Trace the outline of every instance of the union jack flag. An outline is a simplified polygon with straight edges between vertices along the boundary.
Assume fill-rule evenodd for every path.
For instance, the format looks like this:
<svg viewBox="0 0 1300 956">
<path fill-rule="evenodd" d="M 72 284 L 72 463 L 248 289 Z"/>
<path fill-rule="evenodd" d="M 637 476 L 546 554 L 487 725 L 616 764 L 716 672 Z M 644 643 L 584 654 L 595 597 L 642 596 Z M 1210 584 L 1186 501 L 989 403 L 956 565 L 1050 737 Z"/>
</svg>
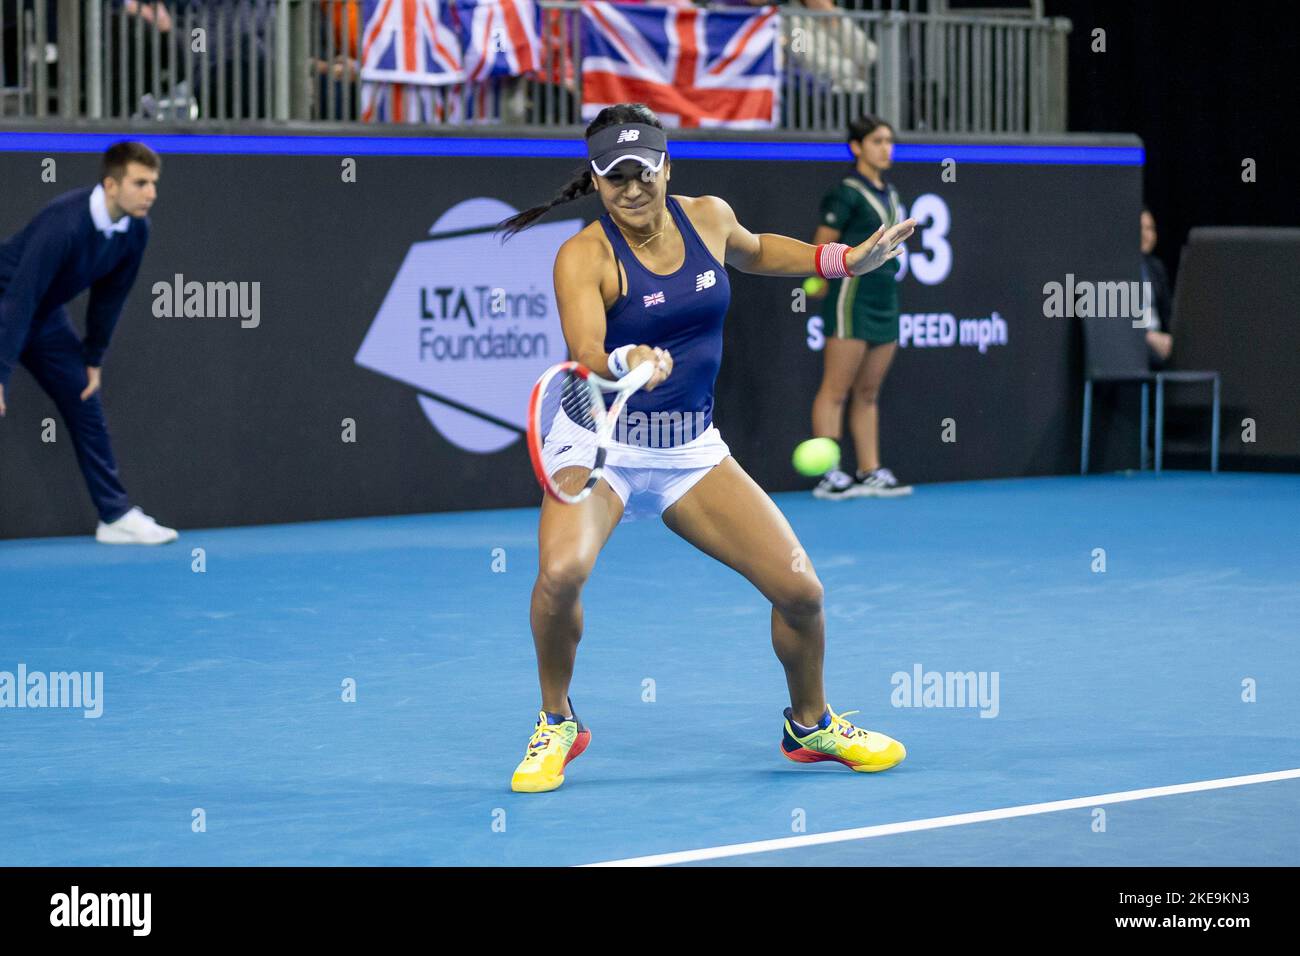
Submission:
<svg viewBox="0 0 1300 956">
<path fill-rule="evenodd" d="M 443 21 L 441 8 L 443 0 L 366 0 L 361 67 L 361 80 L 432 85 L 440 85 L 458 82 L 464 77 L 459 41 L 454 30 Z"/>
<path fill-rule="evenodd" d="M 466 119 L 467 105 L 473 107 L 472 97 L 468 103 L 461 86 L 433 86 L 418 84 L 377 82 L 361 84 L 361 122 L 419 123 L 430 124 L 459 123 Z"/>
<path fill-rule="evenodd" d="M 568 15 L 569 11 L 561 9 L 545 9 L 543 13 L 542 57 L 543 61 L 542 78 L 544 82 L 560 85 L 575 91 L 574 46 L 571 35 L 579 29 L 577 19 Z"/>
<path fill-rule="evenodd" d="M 463 76 L 460 46 L 455 33 L 441 18 L 441 0 L 366 0 L 361 63 L 361 117 L 362 121 L 421 122 L 440 122 L 457 119 L 461 100 L 442 87 L 459 82 Z"/>
<path fill-rule="evenodd" d="M 532 0 L 455 0 L 450 7 L 461 46 L 464 75 L 467 82 L 476 82 L 495 76 L 515 76 L 537 73 L 542 63 L 540 37 L 542 32 L 540 10 Z"/>
<path fill-rule="evenodd" d="M 644 102 L 668 125 L 690 127 L 771 128 L 779 121 L 780 27 L 776 6 L 754 10 L 708 11 L 682 7 L 658 7 L 597 1 L 583 3 L 582 72 L 582 118 L 591 120 L 603 107 L 624 102 Z"/>
<path fill-rule="evenodd" d="M 661 290 L 648 295 L 643 295 L 643 305 L 647 307 L 658 304 L 663 304 L 665 301 L 665 293 Z"/>
</svg>

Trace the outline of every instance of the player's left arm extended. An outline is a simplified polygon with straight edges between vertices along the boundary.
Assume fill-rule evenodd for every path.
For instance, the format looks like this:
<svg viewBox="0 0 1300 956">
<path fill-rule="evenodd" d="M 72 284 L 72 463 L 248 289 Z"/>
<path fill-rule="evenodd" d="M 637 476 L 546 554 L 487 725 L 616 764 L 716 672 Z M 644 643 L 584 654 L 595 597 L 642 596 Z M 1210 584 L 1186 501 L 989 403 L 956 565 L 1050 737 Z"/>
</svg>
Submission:
<svg viewBox="0 0 1300 956">
<path fill-rule="evenodd" d="M 739 223 L 728 203 L 711 196 L 716 204 L 715 211 L 727 234 L 726 263 L 746 273 L 771 276 L 813 276 L 819 274 L 814 260 L 817 246 L 788 236 L 770 233 L 754 234 Z M 900 253 L 899 243 L 911 235 L 915 220 L 909 219 L 884 232 L 872 236 L 849 252 L 847 262 L 856 276 L 877 268 Z"/>
<path fill-rule="evenodd" d="M 86 315 L 86 334 L 83 344 L 83 360 L 87 366 L 97 368 L 103 365 L 104 356 L 126 299 L 135 280 L 142 260 L 142 252 L 124 260 L 116 269 L 92 285 Z"/>
</svg>

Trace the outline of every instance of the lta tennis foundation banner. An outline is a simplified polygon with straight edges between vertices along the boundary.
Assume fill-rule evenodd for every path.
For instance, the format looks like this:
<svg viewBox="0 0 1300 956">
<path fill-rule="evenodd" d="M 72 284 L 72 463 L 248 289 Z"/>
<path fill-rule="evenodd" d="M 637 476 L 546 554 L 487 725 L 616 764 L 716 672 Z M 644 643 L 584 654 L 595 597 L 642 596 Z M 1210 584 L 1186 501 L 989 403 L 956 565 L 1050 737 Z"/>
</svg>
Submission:
<svg viewBox="0 0 1300 956">
<path fill-rule="evenodd" d="M 427 237 L 411 244 L 356 355 L 357 364 L 410 386 L 432 428 L 461 450 L 482 453 L 499 451 L 517 443 L 526 426 L 528 398 L 532 383 L 550 366 L 567 358 L 551 280 L 551 266 L 562 243 L 585 224 L 576 218 L 537 225 L 513 238 L 504 253 L 493 226 L 519 210 L 491 198 L 473 198 L 456 203 L 433 223 Z"/>
<path fill-rule="evenodd" d="M 164 157 L 149 246 L 104 361 L 102 395 L 123 482 L 133 501 L 167 524 L 183 528 L 537 504 L 540 499 L 523 440 L 528 389 L 543 369 L 568 357 L 554 298 L 552 267 L 558 247 L 602 211 L 595 195 L 562 205 L 503 246 L 491 231 L 502 218 L 551 198 L 585 162 L 580 139 L 142 135 Z M 1014 146 L 905 141 L 888 176 L 919 225 L 898 272 L 901 342 L 880 399 L 883 460 L 907 483 L 1069 472 L 1078 468 L 1081 349 L 1077 318 L 1048 315 L 1048 283 L 1136 281 L 1141 150 L 1130 137 Z M 828 329 L 801 279 L 751 276 L 727 269 L 733 290 L 713 418 L 740 463 L 769 491 L 810 487 L 789 467 L 793 445 L 807 437 Z M 748 229 L 812 239 L 822 195 L 850 171 L 848 148 L 837 142 L 778 142 L 699 132 L 670 140 L 673 195 L 721 195 Z M 28 370 L 18 367 L 4 392 L 9 414 L 0 421 L 0 537 L 90 533 L 96 521 L 65 424 Z M 29 132 L 0 134 L 0 234 L 8 238 L 60 193 L 95 182 L 101 151 L 119 134 Z M 68 308 L 81 329 L 85 297 Z"/>
</svg>

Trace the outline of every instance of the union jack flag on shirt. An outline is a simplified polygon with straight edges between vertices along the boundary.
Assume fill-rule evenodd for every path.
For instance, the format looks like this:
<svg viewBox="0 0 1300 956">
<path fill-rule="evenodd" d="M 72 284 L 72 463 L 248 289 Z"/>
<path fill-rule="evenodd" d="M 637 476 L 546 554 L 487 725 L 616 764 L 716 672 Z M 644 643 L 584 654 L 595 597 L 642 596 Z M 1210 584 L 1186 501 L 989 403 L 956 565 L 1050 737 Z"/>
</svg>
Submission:
<svg viewBox="0 0 1300 956">
<path fill-rule="evenodd" d="M 454 18 L 463 56 L 464 77 L 466 82 L 476 82 L 495 76 L 516 76 L 536 73 L 541 67 L 541 23 L 540 10 L 532 0 L 453 0 L 449 9 Z"/>
<path fill-rule="evenodd" d="M 582 118 L 591 119 L 604 107 L 623 102 L 642 102 L 652 108 L 665 124 L 688 127 L 773 128 L 779 120 L 780 26 L 776 7 L 729 11 L 619 4 L 598 0 L 581 4 L 584 23 L 582 42 Z"/>
</svg>

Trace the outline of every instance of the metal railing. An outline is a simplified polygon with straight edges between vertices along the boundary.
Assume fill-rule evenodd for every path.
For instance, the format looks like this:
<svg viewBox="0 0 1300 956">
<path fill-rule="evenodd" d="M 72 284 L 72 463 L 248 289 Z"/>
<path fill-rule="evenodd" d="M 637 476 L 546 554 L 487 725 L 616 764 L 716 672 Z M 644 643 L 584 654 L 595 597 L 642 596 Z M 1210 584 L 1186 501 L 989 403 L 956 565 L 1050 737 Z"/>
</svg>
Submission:
<svg viewBox="0 0 1300 956">
<path fill-rule="evenodd" d="M 366 119 L 366 90 L 358 68 L 362 14 L 361 0 L 56 0 L 0 0 L 0 116 L 167 120 L 172 122 L 283 121 L 351 122 Z M 813 10 L 794 3 L 782 7 L 780 129 L 841 132 L 850 118 L 869 111 L 892 121 L 899 130 L 1008 134 L 1064 132 L 1066 125 L 1066 20 L 1042 17 L 1040 0 L 995 14 L 953 10 L 948 0 L 843 0 L 840 10 Z M 426 91 L 424 122 L 434 126 L 491 123 L 570 127 L 581 125 L 580 1 L 542 0 L 542 69 L 538 75 L 450 85 Z"/>
<path fill-rule="evenodd" d="M 783 127 L 804 130 L 842 130 L 851 118 L 867 111 L 889 119 L 903 130 L 981 133 L 1057 133 L 1065 130 L 1065 41 L 1069 28 L 1068 21 L 1022 19 L 984 15 L 887 12 L 824 13 L 805 11 L 783 17 L 787 56 L 783 88 Z"/>
<path fill-rule="evenodd" d="M 290 77 L 309 60 L 306 28 L 312 0 L 170 0 L 0 0 L 0 116 L 87 118 L 139 118 L 183 121 L 222 120 L 289 120 L 294 114 L 290 97 Z M 299 22 L 297 60 L 290 41 L 295 13 Z"/>
</svg>

